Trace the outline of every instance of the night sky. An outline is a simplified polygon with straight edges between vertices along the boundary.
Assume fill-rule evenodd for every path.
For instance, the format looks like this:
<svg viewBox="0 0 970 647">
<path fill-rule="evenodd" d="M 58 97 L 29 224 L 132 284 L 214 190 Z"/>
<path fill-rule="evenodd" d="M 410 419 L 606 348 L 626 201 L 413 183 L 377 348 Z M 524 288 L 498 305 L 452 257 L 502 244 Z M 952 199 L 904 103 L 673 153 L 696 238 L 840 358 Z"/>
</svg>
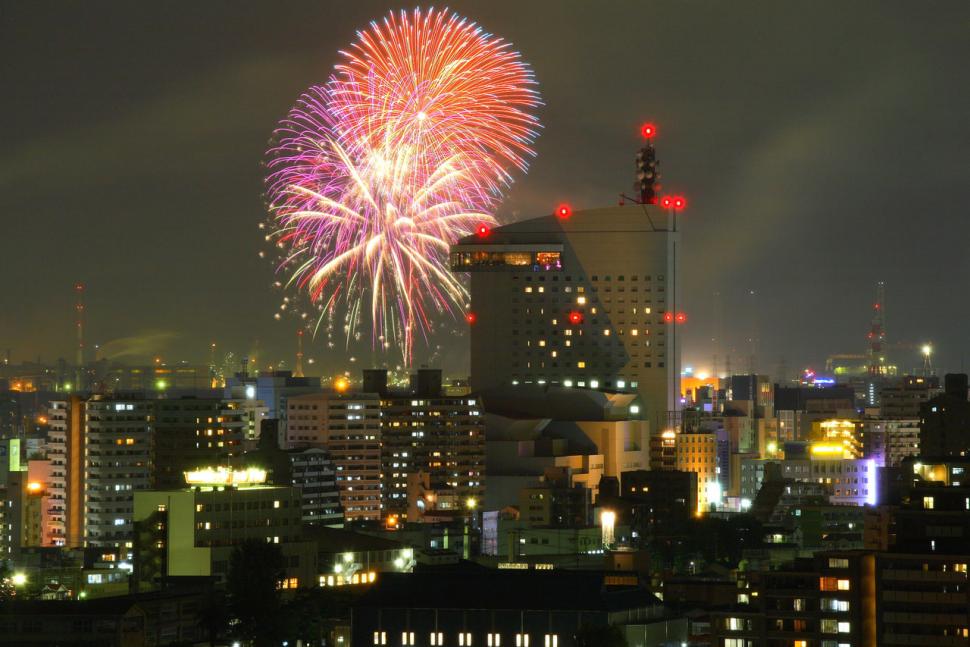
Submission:
<svg viewBox="0 0 970 647">
<path fill-rule="evenodd" d="M 665 188 L 688 195 L 691 205 L 682 220 L 684 248 L 685 363 L 709 370 L 713 354 L 731 355 L 734 368 L 775 372 L 783 357 L 790 369 L 821 365 L 830 352 L 863 352 L 876 280 L 886 281 L 889 343 L 935 343 L 939 367 L 956 370 L 970 355 L 967 335 L 970 211 L 970 2 L 532 2 L 451 2 L 450 7 L 511 41 L 533 67 L 546 105 L 539 113 L 544 126 L 530 173 L 519 176 L 497 215 L 506 220 L 544 215 L 565 200 L 577 209 L 613 204 L 619 192 L 631 190 L 639 123 L 655 120 Z M 263 152 L 273 126 L 307 86 L 323 81 L 357 29 L 399 5 L 373 2 L 5 2 L 0 3 L 0 350 L 12 349 L 13 360 L 72 358 L 73 284 L 81 280 L 88 285 L 88 337 L 128 362 L 160 353 L 166 360 L 207 361 L 210 341 L 240 356 L 259 344 L 261 364 L 292 358 L 295 323 L 272 320 L 281 295 L 271 289 L 272 268 L 259 258 Z M 441 335 L 443 365 L 451 371 L 466 370 L 466 340 Z M 319 343 L 308 350 L 321 373 L 348 368 L 342 348 L 327 352 Z M 919 362 L 912 345 L 892 357 L 906 370 Z M 714 345 L 718 320 L 726 339 Z"/>
</svg>

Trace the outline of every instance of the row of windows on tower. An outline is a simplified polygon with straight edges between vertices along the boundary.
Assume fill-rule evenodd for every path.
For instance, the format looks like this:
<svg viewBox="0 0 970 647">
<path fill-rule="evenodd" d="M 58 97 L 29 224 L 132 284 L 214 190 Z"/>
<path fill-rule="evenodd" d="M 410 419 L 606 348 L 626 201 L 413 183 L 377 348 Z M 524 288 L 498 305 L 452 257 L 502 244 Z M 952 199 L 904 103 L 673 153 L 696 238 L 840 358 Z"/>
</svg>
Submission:
<svg viewBox="0 0 970 647">
<path fill-rule="evenodd" d="M 546 286 L 523 286 L 523 293 L 528 294 L 546 294 Z M 551 293 L 560 293 L 559 286 L 550 286 L 548 292 Z M 572 290 L 569 286 L 565 286 L 562 290 L 563 293 L 572 294 Z M 617 293 L 626 293 L 626 288 L 621 286 L 615 289 Z M 602 293 L 611 293 L 614 289 L 610 287 L 606 287 L 602 289 Z M 629 293 L 638 293 L 639 289 L 635 286 L 629 288 Z M 595 286 L 590 289 L 590 293 L 598 293 L 601 291 Z M 658 287 L 656 292 L 664 293 L 666 288 L 663 287 Z M 651 288 L 647 287 L 642 291 L 647 293 L 652 292 Z M 578 289 L 576 293 L 585 294 L 584 290 Z"/>
<path fill-rule="evenodd" d="M 591 368 L 589 369 L 602 368 L 610 370 L 614 367 L 610 360 L 601 363 L 581 360 L 575 363 L 575 368 L 582 369 Z M 531 361 L 525 361 L 525 368 L 529 369 L 538 368 L 560 368 L 559 362 Z M 638 367 L 638 362 L 632 362 L 618 361 L 615 368 L 625 368 L 634 369 Z M 665 368 L 665 362 L 661 361 L 655 362 L 651 360 L 643 362 L 643 368 L 653 368 L 655 363 L 657 368 Z M 572 362 L 567 363 L 563 362 L 562 368 L 573 368 Z M 512 364 L 513 368 L 520 368 L 520 362 L 514 361 Z"/>
<path fill-rule="evenodd" d="M 629 275 L 629 281 L 633 282 L 638 281 L 639 275 Z M 625 275 L 618 275 L 615 279 L 620 282 L 627 280 Z M 541 275 L 536 278 L 538 282 L 542 282 L 546 281 L 546 276 Z M 593 282 L 597 282 L 601 279 L 597 274 L 590 277 Z M 522 278 L 527 282 L 531 282 L 534 277 L 527 275 Z M 558 282 L 560 277 L 554 274 L 551 278 L 551 282 Z M 563 277 L 564 282 L 572 282 L 572 277 L 568 275 Z M 602 281 L 612 281 L 611 275 L 605 275 Z M 643 281 L 651 281 L 651 275 L 643 275 Z M 664 275 L 661 274 L 656 276 L 657 281 L 664 281 Z M 519 275 L 515 274 L 511 274 L 512 280 L 519 280 Z M 579 276 L 576 282 L 583 282 L 585 277 Z"/>
</svg>

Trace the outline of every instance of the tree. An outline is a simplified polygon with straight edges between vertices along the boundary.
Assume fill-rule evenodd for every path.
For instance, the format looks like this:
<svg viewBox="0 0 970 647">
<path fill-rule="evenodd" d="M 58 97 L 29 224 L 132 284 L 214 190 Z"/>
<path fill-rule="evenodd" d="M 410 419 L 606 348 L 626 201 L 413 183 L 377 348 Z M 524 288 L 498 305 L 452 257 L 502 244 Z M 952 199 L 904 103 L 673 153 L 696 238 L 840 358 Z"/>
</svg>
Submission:
<svg viewBox="0 0 970 647">
<path fill-rule="evenodd" d="M 254 540 L 248 540 L 236 547 L 231 556 L 227 583 L 230 611 L 238 622 L 237 632 L 240 637 L 253 640 L 256 646 L 273 644 L 275 636 L 279 633 L 280 585 L 285 575 L 283 555 L 278 545 Z"/>
<path fill-rule="evenodd" d="M 608 625 L 585 625 L 578 630 L 575 636 L 575 641 L 576 647 L 629 647 L 625 636 L 620 626 Z"/>
</svg>

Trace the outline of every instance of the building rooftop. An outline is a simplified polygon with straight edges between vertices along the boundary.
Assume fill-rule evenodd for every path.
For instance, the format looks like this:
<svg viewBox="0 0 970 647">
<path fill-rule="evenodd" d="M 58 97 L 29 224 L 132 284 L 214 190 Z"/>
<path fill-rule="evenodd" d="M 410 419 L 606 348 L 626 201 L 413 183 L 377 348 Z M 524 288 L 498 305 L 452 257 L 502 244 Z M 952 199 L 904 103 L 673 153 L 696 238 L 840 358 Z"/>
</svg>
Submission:
<svg viewBox="0 0 970 647">
<path fill-rule="evenodd" d="M 376 584 L 355 603 L 356 607 L 471 609 L 509 609 L 610 611 L 661 606 L 660 599 L 638 584 L 607 585 L 614 574 L 586 571 L 527 571 L 495 570 L 470 567 L 443 571 L 438 570 L 408 574 L 384 573 Z M 623 574 L 616 581 L 636 579 L 634 575 Z"/>
</svg>

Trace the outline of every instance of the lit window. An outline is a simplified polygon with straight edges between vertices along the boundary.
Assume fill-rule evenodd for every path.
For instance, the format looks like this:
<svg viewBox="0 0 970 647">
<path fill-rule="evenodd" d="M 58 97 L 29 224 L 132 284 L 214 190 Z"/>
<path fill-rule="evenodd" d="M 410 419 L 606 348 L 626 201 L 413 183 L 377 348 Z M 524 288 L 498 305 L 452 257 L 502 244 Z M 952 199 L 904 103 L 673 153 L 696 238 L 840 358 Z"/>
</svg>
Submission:
<svg viewBox="0 0 970 647">
<path fill-rule="evenodd" d="M 401 640 L 401 644 L 406 647 L 415 645 L 415 632 L 402 632 Z"/>
<path fill-rule="evenodd" d="M 443 647 L 443 632 L 431 632 L 430 637 L 430 645 L 433 647 Z"/>
<path fill-rule="evenodd" d="M 516 634 L 516 647 L 529 647 L 529 634 Z"/>
<path fill-rule="evenodd" d="M 930 496 L 923 496 L 923 508 L 929 510 L 934 509 L 934 497 Z"/>
<path fill-rule="evenodd" d="M 459 632 L 459 647 L 471 647 L 472 643 L 472 634 L 469 632 Z"/>
<path fill-rule="evenodd" d="M 586 367 L 586 365 L 585 361 L 581 361 L 577 362 L 577 368 L 579 368 L 581 369 Z"/>
<path fill-rule="evenodd" d="M 501 635 L 498 633 L 488 633 L 487 636 L 487 647 L 501 647 Z"/>
<path fill-rule="evenodd" d="M 386 645 L 386 632 L 380 631 L 375 631 L 373 634 L 373 645 Z"/>
<path fill-rule="evenodd" d="M 273 504 L 273 508 L 276 509 L 280 508 L 280 501 L 278 500 L 274 500 Z"/>
<path fill-rule="evenodd" d="M 558 635 L 554 634 L 546 634 L 544 640 L 544 647 L 558 647 Z"/>
</svg>

